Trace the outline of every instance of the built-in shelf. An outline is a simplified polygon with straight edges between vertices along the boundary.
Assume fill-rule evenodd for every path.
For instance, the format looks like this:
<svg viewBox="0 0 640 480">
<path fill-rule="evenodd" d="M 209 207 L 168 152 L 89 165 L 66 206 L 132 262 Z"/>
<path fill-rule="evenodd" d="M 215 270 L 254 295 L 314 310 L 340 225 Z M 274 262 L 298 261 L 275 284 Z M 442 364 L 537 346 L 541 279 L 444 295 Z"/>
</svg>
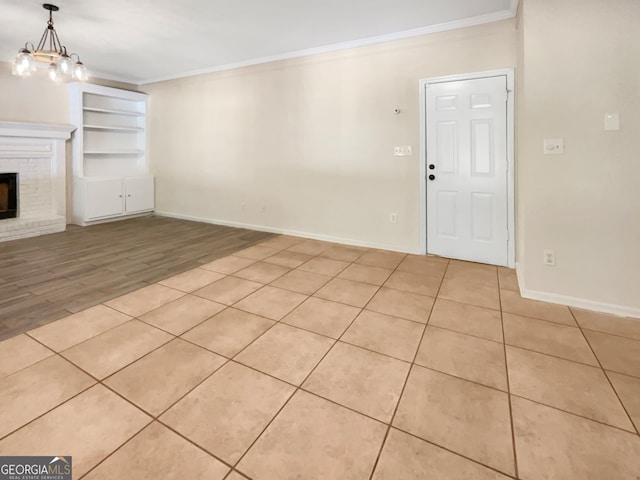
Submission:
<svg viewBox="0 0 640 480">
<path fill-rule="evenodd" d="M 84 124 L 84 129 L 99 130 L 121 131 L 124 132 L 139 132 L 145 129 L 141 127 L 136 127 L 112 126 L 102 125 Z"/>
<path fill-rule="evenodd" d="M 100 108 L 88 107 L 83 107 L 84 112 L 85 111 L 101 113 L 112 114 L 132 116 L 142 116 L 146 115 L 143 112 L 123 110 L 117 110 Z"/>
<path fill-rule="evenodd" d="M 130 150 L 85 150 L 83 155 L 140 155 L 144 153 L 144 150 L 132 149 Z"/>
<path fill-rule="evenodd" d="M 72 220 L 75 224 L 88 225 L 151 212 L 154 207 L 154 178 L 149 172 L 148 159 L 146 153 L 146 126 L 147 94 L 83 83 L 70 84 L 70 110 L 72 122 L 77 126 L 72 145 L 73 157 L 73 209 Z"/>
</svg>

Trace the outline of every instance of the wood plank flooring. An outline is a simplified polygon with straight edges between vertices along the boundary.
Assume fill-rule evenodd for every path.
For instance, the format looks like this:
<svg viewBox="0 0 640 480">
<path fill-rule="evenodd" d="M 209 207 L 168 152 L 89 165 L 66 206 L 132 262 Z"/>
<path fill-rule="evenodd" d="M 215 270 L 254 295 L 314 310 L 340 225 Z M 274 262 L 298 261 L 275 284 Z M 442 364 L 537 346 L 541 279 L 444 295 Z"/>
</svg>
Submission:
<svg viewBox="0 0 640 480">
<path fill-rule="evenodd" d="M 176 274 L 181 273 L 269 238 L 274 234 L 209 224 L 152 216 L 85 227 L 69 226 L 65 232 L 0 243 L 0 341 Z"/>
</svg>

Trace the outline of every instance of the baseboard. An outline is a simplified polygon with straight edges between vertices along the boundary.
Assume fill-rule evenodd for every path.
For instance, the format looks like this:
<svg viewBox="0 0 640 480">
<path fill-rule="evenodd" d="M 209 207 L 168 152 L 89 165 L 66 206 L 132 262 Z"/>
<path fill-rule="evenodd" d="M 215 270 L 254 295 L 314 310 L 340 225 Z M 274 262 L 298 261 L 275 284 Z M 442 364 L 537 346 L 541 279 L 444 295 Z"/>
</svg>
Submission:
<svg viewBox="0 0 640 480">
<path fill-rule="evenodd" d="M 397 246 L 374 242 L 368 242 L 346 238 L 312 233 L 274 227 L 263 225 L 258 225 L 232 221 L 200 217 L 156 210 L 153 214 L 160 216 L 220 225 L 266 232 L 293 236 L 354 246 L 401 252 L 404 253 L 419 254 L 419 251 L 414 251 L 400 248 Z"/>
<path fill-rule="evenodd" d="M 89 226 L 107 223 L 115 222 L 137 218 L 151 215 L 155 212 L 151 211 L 146 211 L 146 212 L 124 215 L 120 215 L 113 217 L 102 218 L 97 220 L 90 220 L 86 221 L 76 218 L 72 218 L 71 224 L 84 227 Z"/>
<path fill-rule="evenodd" d="M 631 317 L 640 320 L 640 309 L 636 308 L 596 301 L 586 299 L 525 288 L 524 279 L 524 269 L 521 263 L 516 263 L 516 273 L 521 295 L 524 298 L 569 306 L 583 309 L 625 317 Z"/>
</svg>

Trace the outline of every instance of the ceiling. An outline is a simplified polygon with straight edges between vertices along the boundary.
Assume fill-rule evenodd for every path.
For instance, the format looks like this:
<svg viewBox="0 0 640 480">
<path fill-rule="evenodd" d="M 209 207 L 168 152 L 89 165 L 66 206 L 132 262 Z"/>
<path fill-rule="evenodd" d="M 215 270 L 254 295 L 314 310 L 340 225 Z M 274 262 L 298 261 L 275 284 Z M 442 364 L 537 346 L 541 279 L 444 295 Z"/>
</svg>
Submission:
<svg viewBox="0 0 640 480">
<path fill-rule="evenodd" d="M 54 13 L 55 28 L 69 52 L 78 53 L 92 75 L 140 84 L 166 79 L 318 52 L 334 50 L 509 18 L 515 14 L 517 0 L 207 0 L 107 0 L 48 0 L 59 6 L 61 11 Z M 48 12 L 41 7 L 43 0 L 0 0 L 2 23 L 0 30 L 0 60 L 11 61 L 26 41 L 37 43 L 46 25 Z"/>
</svg>

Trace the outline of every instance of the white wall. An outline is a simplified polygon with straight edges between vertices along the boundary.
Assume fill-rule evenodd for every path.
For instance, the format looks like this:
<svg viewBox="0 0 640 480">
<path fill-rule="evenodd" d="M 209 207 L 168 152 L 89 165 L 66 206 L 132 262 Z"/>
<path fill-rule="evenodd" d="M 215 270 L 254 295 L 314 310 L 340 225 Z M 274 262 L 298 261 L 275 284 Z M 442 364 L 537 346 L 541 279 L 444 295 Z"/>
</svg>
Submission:
<svg viewBox="0 0 640 480">
<path fill-rule="evenodd" d="M 150 155 L 152 169 L 156 176 L 156 207 L 159 212 L 222 223 L 252 225 L 256 228 L 287 231 L 346 242 L 417 252 L 420 246 L 419 189 L 419 79 L 428 77 L 512 67 L 516 64 L 515 21 L 507 21 L 367 47 L 147 85 L 141 89 L 150 94 Z M 394 145 L 412 145 L 413 157 L 393 157 Z M 398 213 L 398 224 L 389 223 L 390 212 Z M 402 114 L 394 115 L 394 108 L 401 108 Z"/>
<path fill-rule="evenodd" d="M 606 2 L 599 0 L 523 0 L 520 46 L 524 95 L 520 95 L 517 162 L 519 215 L 518 224 L 520 281 L 524 294 L 532 297 L 640 316 L 640 34 L 640 2 L 633 0 Z M 543 138 L 565 138 L 565 154 L 561 156 L 542 155 Z M 622 127 L 620 131 L 604 131 L 603 120 L 605 112 L 620 112 Z M 551 268 L 542 264 L 543 249 L 555 249 L 557 265 Z"/>
</svg>

